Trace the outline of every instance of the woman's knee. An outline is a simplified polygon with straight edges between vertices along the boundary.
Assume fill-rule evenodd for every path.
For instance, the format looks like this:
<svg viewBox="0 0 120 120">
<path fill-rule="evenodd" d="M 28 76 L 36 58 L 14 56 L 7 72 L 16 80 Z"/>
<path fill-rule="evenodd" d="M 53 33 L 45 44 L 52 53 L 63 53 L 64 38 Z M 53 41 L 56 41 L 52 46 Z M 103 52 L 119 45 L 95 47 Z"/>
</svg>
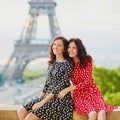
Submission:
<svg viewBox="0 0 120 120">
<path fill-rule="evenodd" d="M 105 110 L 101 110 L 97 113 L 102 114 L 106 114 Z"/>
<path fill-rule="evenodd" d="M 96 119 L 97 117 L 97 112 L 95 111 L 91 111 L 88 115 L 89 118 Z"/>
<path fill-rule="evenodd" d="M 106 116 L 106 114 L 105 110 L 102 110 L 98 112 L 98 115 L 102 116 Z"/>
<path fill-rule="evenodd" d="M 24 115 L 28 114 L 27 110 L 23 107 L 22 107 L 17 110 L 18 117 L 20 115 Z"/>
<path fill-rule="evenodd" d="M 41 120 L 41 119 L 32 113 L 31 113 L 27 114 L 27 115 L 25 119 L 26 120 Z"/>
</svg>

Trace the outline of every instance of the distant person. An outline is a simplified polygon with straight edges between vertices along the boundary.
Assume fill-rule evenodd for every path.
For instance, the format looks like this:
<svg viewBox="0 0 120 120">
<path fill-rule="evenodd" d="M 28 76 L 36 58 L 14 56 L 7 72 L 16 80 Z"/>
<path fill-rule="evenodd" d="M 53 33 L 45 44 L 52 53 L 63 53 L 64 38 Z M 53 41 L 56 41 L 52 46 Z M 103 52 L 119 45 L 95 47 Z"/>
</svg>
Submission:
<svg viewBox="0 0 120 120">
<path fill-rule="evenodd" d="M 57 94 L 63 89 L 70 86 L 70 77 L 73 67 L 68 61 L 68 55 L 67 51 L 68 43 L 67 39 L 63 37 L 58 37 L 54 38 L 52 42 L 51 42 L 49 54 L 50 55 L 50 59 L 48 62 L 48 69 L 46 78 L 46 82 L 44 86 L 43 91 L 40 96 L 39 98 L 35 99 L 24 105 L 23 106 L 23 107 L 18 110 L 18 114 L 19 120 L 72 120 L 73 112 L 73 107 L 71 95 L 71 92 L 69 92 L 62 98 L 61 99 L 57 98 Z M 32 91 L 32 88 L 31 89 Z"/>
<path fill-rule="evenodd" d="M 74 110 L 75 113 L 83 115 L 88 115 L 89 120 L 106 120 L 106 112 L 111 112 L 116 108 L 118 107 L 112 106 L 108 106 L 105 102 L 101 94 L 96 85 L 95 83 L 94 85 L 92 74 L 92 57 L 88 55 L 87 54 L 86 50 L 82 42 L 79 38 L 73 38 L 69 40 L 68 51 L 68 53 L 74 65 L 74 67 L 73 71 L 71 75 L 71 80 L 73 84 L 73 85 L 67 88 L 66 88 L 59 93 L 58 96 L 60 98 L 64 97 L 69 91 L 73 91 L 72 94 Z"/>
</svg>

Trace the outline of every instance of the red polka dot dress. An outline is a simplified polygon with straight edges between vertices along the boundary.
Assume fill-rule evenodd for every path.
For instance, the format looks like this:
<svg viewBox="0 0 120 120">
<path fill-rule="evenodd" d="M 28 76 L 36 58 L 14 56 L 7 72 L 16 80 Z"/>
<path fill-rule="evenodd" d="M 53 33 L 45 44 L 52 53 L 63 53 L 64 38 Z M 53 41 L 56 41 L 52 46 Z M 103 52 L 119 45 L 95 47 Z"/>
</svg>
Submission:
<svg viewBox="0 0 120 120">
<path fill-rule="evenodd" d="M 105 102 L 101 94 L 96 85 L 96 84 L 93 83 L 92 70 L 92 59 L 91 62 L 87 62 L 86 67 L 86 68 L 80 66 L 80 62 L 75 63 L 74 69 L 72 73 L 71 78 L 73 85 L 77 86 L 76 87 L 76 88 L 73 92 L 73 96 L 74 112 L 76 112 L 78 114 L 87 114 L 92 111 L 97 111 L 97 112 L 101 110 L 105 110 L 106 112 L 110 112 L 114 109 L 118 107 L 112 106 L 108 106 Z"/>
</svg>

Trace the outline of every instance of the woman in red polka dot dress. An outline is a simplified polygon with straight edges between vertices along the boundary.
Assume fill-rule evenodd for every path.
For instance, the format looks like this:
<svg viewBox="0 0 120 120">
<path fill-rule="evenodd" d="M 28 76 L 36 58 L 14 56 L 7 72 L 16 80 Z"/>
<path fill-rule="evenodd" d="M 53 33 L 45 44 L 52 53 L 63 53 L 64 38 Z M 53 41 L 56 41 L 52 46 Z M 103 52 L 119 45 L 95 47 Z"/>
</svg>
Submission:
<svg viewBox="0 0 120 120">
<path fill-rule="evenodd" d="M 92 74 L 92 57 L 88 55 L 87 54 L 86 50 L 82 42 L 79 38 L 73 38 L 69 40 L 69 44 L 68 51 L 70 57 L 71 57 L 74 64 L 74 68 L 71 76 L 71 80 L 73 85 L 61 91 L 58 95 L 59 98 L 64 97 L 65 94 L 69 91 L 73 91 L 72 93 L 74 108 L 74 112 L 78 114 L 87 115 L 88 115 L 89 120 L 106 120 L 106 112 L 111 112 L 116 108 L 118 107 L 112 106 L 108 106 L 105 102 L 101 94 L 96 85 L 95 83 L 94 85 Z"/>
</svg>

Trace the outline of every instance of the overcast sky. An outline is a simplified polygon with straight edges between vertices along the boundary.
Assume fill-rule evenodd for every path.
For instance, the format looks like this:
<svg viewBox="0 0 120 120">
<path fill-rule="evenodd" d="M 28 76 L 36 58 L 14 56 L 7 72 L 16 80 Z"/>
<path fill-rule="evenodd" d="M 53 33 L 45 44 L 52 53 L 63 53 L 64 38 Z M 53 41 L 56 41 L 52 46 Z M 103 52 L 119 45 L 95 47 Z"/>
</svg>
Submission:
<svg viewBox="0 0 120 120">
<path fill-rule="evenodd" d="M 56 8 L 56 13 L 60 28 L 62 32 L 63 36 L 68 37 L 66 38 L 76 37 L 80 37 L 83 41 L 88 51 L 88 53 L 93 54 L 97 51 L 98 56 L 103 55 L 111 56 L 111 54 L 117 57 L 119 57 L 120 45 L 120 1 L 118 0 L 55 0 L 58 4 Z M 0 60 L 8 58 L 12 53 L 14 49 L 14 41 L 19 38 L 22 28 L 24 27 L 25 21 L 27 17 L 29 6 L 27 2 L 27 0 L 1 0 L 0 7 L 0 43 L 1 41 L 0 48 Z"/>
</svg>

